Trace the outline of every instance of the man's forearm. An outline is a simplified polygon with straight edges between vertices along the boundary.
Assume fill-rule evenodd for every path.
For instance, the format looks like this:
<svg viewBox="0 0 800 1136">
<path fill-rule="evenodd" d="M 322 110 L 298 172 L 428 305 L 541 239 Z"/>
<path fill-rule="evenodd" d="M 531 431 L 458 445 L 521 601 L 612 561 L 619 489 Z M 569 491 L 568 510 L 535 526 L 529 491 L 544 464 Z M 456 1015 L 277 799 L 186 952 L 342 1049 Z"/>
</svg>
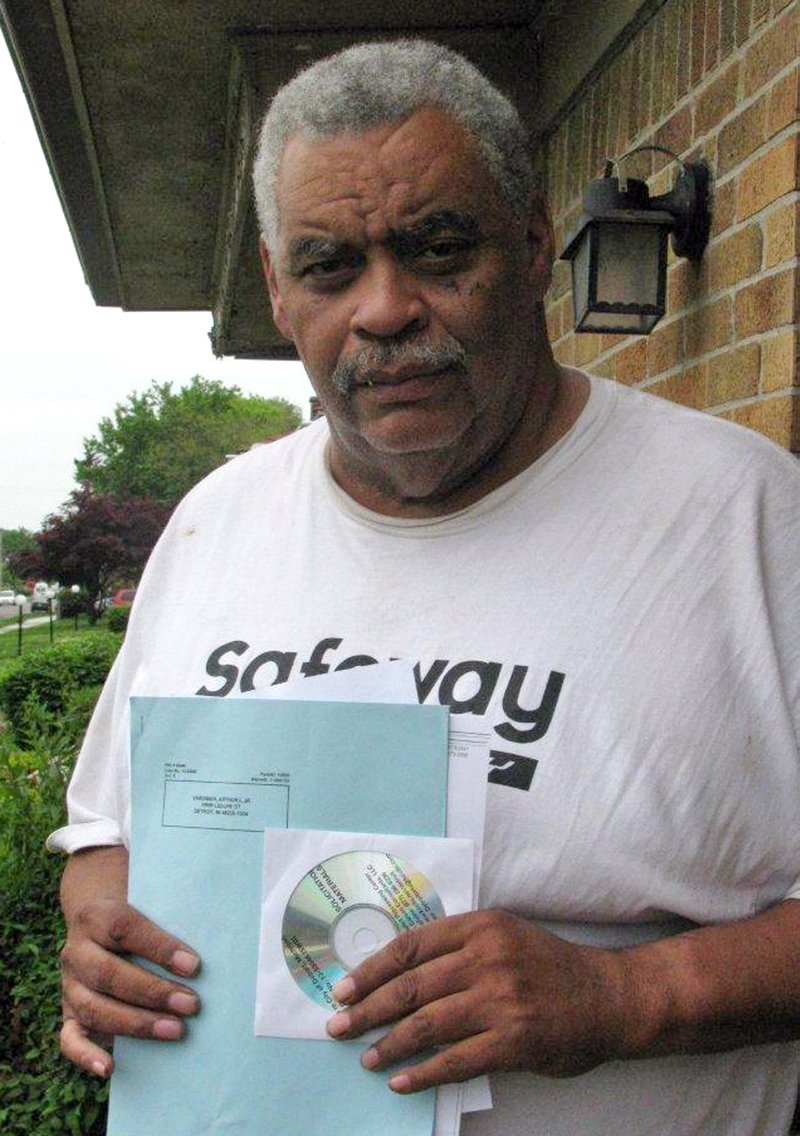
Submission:
<svg viewBox="0 0 800 1136">
<path fill-rule="evenodd" d="M 710 1052 L 800 1037 L 800 901 L 788 900 L 751 919 L 704 928 L 620 952 L 628 968 L 631 1010 L 622 1029 L 622 1057 L 648 1057 L 668 1054 Z"/>
</svg>

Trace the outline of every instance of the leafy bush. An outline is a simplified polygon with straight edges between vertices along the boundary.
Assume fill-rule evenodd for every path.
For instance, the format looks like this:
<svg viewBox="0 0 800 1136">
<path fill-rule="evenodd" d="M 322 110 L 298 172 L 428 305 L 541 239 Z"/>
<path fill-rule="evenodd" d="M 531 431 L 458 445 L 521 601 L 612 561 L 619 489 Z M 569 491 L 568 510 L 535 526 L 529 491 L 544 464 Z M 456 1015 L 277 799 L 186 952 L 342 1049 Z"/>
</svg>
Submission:
<svg viewBox="0 0 800 1136">
<path fill-rule="evenodd" d="M 36 704 L 53 713 L 68 715 L 86 696 L 82 692 L 88 687 L 95 687 L 104 681 L 121 644 L 120 636 L 107 632 L 91 631 L 20 657 L 13 665 L 7 665 L 0 674 L 0 706 L 18 743 L 26 744 L 26 704 L 33 698 Z"/>
<path fill-rule="evenodd" d="M 131 607 L 130 603 L 109 607 L 106 614 L 106 625 L 109 631 L 116 632 L 126 632 Z"/>
<path fill-rule="evenodd" d="M 60 1013 L 58 957 L 64 936 L 58 901 L 61 860 L 44 849 L 45 836 L 63 822 L 63 798 L 72 763 L 72 754 L 55 754 L 43 746 L 41 733 L 35 748 L 23 751 L 16 747 L 7 731 L 0 730 L 0 996 L 0 1132 L 7 1136 L 100 1136 L 104 1130 L 108 1085 L 90 1078 L 67 1063 L 58 1052 Z M 35 715 L 48 738 L 56 738 L 61 727 L 51 712 L 29 700 L 26 729 L 30 736 L 36 735 Z"/>
<path fill-rule="evenodd" d="M 81 593 L 73 593 L 70 588 L 62 588 L 58 594 L 58 609 L 60 618 L 73 618 L 77 615 L 85 613 L 87 608 L 87 598 L 85 594 Z"/>
</svg>

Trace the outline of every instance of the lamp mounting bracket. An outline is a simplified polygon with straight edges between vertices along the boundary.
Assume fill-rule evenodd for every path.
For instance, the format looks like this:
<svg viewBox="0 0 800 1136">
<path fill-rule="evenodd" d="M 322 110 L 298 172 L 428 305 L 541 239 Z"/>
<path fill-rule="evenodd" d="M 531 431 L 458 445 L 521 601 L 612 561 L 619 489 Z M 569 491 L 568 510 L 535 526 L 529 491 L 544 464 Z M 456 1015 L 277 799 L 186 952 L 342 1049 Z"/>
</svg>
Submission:
<svg viewBox="0 0 800 1136">
<path fill-rule="evenodd" d="M 709 239 L 711 219 L 709 204 L 710 171 L 706 162 L 702 161 L 695 163 L 682 163 L 672 191 L 650 198 L 650 208 L 663 210 L 671 214 L 674 219 L 674 226 L 672 234 L 672 247 L 676 254 L 695 262 L 700 260 Z"/>
</svg>

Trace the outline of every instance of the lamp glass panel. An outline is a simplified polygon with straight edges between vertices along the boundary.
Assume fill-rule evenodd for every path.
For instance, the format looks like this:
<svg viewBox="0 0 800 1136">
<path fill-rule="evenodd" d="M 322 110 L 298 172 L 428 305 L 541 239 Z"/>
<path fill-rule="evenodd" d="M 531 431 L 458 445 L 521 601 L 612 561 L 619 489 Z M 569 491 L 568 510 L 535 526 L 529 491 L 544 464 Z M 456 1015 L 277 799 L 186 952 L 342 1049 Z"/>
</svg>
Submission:
<svg viewBox="0 0 800 1136">
<path fill-rule="evenodd" d="M 660 226 L 648 224 L 631 224 L 614 222 L 597 225 L 597 282 L 594 300 L 598 304 L 631 305 L 651 308 L 658 307 L 659 289 L 659 258 L 661 239 Z"/>
<path fill-rule="evenodd" d="M 576 324 L 580 322 L 587 310 L 589 299 L 589 277 L 591 244 L 590 235 L 590 229 L 586 228 L 583 232 L 577 252 L 572 261 L 573 291 L 573 302 Z"/>
<path fill-rule="evenodd" d="M 649 334 L 660 318 L 660 314 L 650 314 L 633 312 L 617 313 L 603 310 L 598 312 L 594 311 L 586 313 L 578 330 L 585 332 L 598 332 L 636 334 Z"/>
</svg>

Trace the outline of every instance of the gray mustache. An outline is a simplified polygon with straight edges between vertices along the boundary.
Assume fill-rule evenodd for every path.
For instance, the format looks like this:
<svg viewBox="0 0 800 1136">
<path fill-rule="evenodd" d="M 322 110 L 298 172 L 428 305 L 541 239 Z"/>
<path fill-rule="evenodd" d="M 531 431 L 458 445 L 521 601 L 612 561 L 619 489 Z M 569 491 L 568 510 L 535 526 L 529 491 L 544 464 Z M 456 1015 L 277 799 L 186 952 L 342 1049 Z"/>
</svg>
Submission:
<svg viewBox="0 0 800 1136">
<path fill-rule="evenodd" d="M 356 387 L 380 378 L 380 372 L 386 367 L 423 367 L 432 371 L 455 367 L 466 370 L 466 350 L 452 336 L 443 341 L 433 344 L 390 342 L 374 344 L 363 348 L 352 357 L 337 364 L 331 376 L 332 385 L 343 395 L 347 395 Z"/>
</svg>

